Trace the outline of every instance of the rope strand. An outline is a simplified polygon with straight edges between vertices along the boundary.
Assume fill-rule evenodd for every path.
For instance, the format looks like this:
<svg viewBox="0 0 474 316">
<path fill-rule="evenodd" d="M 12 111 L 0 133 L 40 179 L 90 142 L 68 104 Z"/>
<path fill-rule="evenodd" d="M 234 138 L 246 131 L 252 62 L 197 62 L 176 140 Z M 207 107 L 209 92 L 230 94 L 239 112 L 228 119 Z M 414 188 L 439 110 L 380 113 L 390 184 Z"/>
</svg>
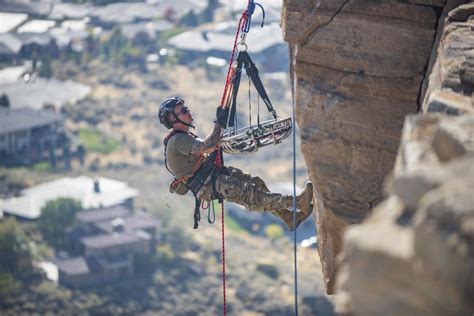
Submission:
<svg viewBox="0 0 474 316">
<path fill-rule="evenodd" d="M 294 232 L 294 293 L 295 311 L 295 315 L 298 316 L 298 285 L 297 262 L 297 240 L 296 217 L 296 135 L 295 112 L 295 83 L 294 72 L 295 52 L 294 48 L 290 47 L 290 74 L 291 85 L 292 99 L 292 140 L 293 144 L 292 148 L 293 160 L 293 227 L 295 227 Z"/>
</svg>

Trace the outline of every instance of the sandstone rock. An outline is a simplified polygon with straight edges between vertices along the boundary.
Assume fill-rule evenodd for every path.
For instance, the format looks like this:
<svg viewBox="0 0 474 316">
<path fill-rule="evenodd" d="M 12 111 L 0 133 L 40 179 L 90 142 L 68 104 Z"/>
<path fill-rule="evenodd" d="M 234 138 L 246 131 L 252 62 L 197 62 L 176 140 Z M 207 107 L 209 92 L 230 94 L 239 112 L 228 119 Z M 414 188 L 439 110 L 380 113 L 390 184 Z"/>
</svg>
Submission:
<svg viewBox="0 0 474 316">
<path fill-rule="evenodd" d="M 474 185 L 474 155 L 468 155 L 441 166 L 441 172 L 444 176 L 434 189 L 428 190 L 419 201 L 414 210 L 409 210 L 402 200 L 394 196 L 381 203 L 363 224 L 351 226 L 344 235 L 344 249 L 341 259 L 341 270 L 338 276 L 338 286 L 344 293 L 346 304 L 355 315 L 471 315 L 474 311 L 474 303 L 472 299 L 474 292 L 474 197 L 471 192 Z"/>
<path fill-rule="evenodd" d="M 341 249 L 343 231 L 348 224 L 360 223 L 383 196 L 383 180 L 393 167 L 405 114 L 418 110 L 417 98 L 433 43 L 439 10 L 429 7 L 443 5 L 442 1 L 418 1 L 414 4 L 410 3 L 351 0 L 341 1 L 325 0 L 317 1 L 285 0 L 282 23 L 285 40 L 296 47 L 296 67 L 297 87 L 296 91 L 297 117 L 302 139 L 302 150 L 321 204 L 315 211 L 318 233 L 318 246 L 328 293 L 333 293 L 336 270 L 335 258 Z"/>
<path fill-rule="evenodd" d="M 429 97 L 426 107 L 427 112 L 439 112 L 444 113 L 450 115 L 459 115 L 471 112 L 474 112 L 473 101 L 472 97 L 460 95 L 460 94 L 449 91 L 435 90 Z"/>
<path fill-rule="evenodd" d="M 414 210 L 425 193 L 438 186 L 446 180 L 447 174 L 440 168 L 440 164 L 469 153 L 474 153 L 474 114 L 458 117 L 445 117 L 437 115 L 415 115 L 407 117 L 404 129 L 401 146 L 394 173 L 395 177 L 388 185 L 388 191 L 401 199 L 407 208 Z M 455 174 L 462 175 L 462 169 Z"/>
<path fill-rule="evenodd" d="M 455 304 L 459 304 L 460 310 L 464 310 L 466 314 L 472 313 L 474 308 L 474 196 L 471 192 L 474 187 L 474 174 L 472 170 L 446 182 L 440 187 L 426 194 L 420 202 L 420 209 L 414 220 L 416 224 L 414 230 L 415 234 L 414 243 L 417 264 L 422 266 L 424 271 L 434 276 L 445 285 L 445 291 L 449 299 Z M 474 159 L 469 159 L 469 163 L 474 164 Z"/>
<path fill-rule="evenodd" d="M 426 112 L 436 111 L 437 112 L 441 111 L 451 114 L 456 114 L 473 111 L 474 73 L 474 32 L 472 32 L 473 20 L 469 18 L 474 16 L 474 3 L 470 3 L 459 5 L 460 2 L 468 2 L 466 1 L 448 1 L 440 22 L 441 29 L 437 41 L 437 51 L 434 51 L 431 57 L 432 68 L 428 77 L 430 82 L 427 85 L 427 90 L 421 98 L 423 101 L 422 109 Z"/>
</svg>

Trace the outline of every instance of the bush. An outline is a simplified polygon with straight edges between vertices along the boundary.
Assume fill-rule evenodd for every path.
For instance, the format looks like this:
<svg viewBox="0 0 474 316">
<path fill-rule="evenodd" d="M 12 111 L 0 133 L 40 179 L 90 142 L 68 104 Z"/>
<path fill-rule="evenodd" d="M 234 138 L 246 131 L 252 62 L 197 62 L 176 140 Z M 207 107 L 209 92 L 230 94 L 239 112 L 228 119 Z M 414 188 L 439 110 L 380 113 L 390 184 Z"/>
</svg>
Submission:
<svg viewBox="0 0 474 316">
<path fill-rule="evenodd" d="M 279 272 L 276 266 L 271 264 L 261 263 L 257 265 L 257 271 L 261 272 L 262 273 L 273 279 L 278 279 L 279 275 Z"/>
<path fill-rule="evenodd" d="M 32 260 L 30 242 L 24 231 L 22 230 L 20 225 L 13 219 L 8 219 L 0 222 L 0 270 L 17 275 L 31 271 L 32 267 Z"/>
<path fill-rule="evenodd" d="M 52 170 L 50 163 L 46 161 L 42 161 L 44 162 L 39 162 L 34 164 L 32 167 L 33 170 L 41 172 L 48 172 Z"/>
<path fill-rule="evenodd" d="M 277 239 L 282 237 L 283 235 L 284 237 L 284 232 L 281 226 L 277 224 L 269 224 L 265 229 L 265 235 L 271 239 Z"/>
<path fill-rule="evenodd" d="M 16 280 L 11 274 L 5 271 L 0 271 L 0 297 L 2 297 L 18 293 L 21 288 L 22 285 L 20 281 Z"/>
<path fill-rule="evenodd" d="M 120 147 L 120 142 L 112 138 L 106 136 L 102 134 L 99 130 L 91 128 L 84 128 L 79 130 L 79 138 L 84 145 L 84 146 L 88 151 L 101 153 L 106 154 L 110 153 L 114 151 Z"/>
</svg>

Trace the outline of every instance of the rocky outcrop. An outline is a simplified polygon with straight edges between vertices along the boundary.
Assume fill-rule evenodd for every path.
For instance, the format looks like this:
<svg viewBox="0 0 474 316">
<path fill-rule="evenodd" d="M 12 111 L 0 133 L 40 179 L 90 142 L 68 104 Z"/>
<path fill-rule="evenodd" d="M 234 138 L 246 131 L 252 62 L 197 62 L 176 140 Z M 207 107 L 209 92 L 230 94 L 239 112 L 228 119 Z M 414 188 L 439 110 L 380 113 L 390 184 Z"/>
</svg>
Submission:
<svg viewBox="0 0 474 316">
<path fill-rule="evenodd" d="M 474 312 L 474 216 L 474 114 L 453 118 L 445 118 L 441 114 L 407 116 L 401 147 L 393 177 L 388 186 L 390 197 L 378 206 L 364 223 L 349 228 L 345 234 L 341 270 L 338 276 L 338 282 L 344 300 L 342 308 L 360 315 L 470 315 Z M 438 148 L 453 148 L 461 145 L 466 153 L 446 156 Z M 447 128 L 460 133 L 452 133 L 450 138 L 438 138 L 439 133 L 443 133 Z"/>
<path fill-rule="evenodd" d="M 448 1 L 443 13 L 437 38 L 437 50 L 433 50 L 429 79 L 426 92 L 420 97 L 423 101 L 422 110 L 425 112 L 439 112 L 451 115 L 455 115 L 467 113 L 473 111 L 473 99 L 472 92 L 474 88 L 474 54 L 473 17 L 474 3 L 458 5 L 460 1 Z"/>
<path fill-rule="evenodd" d="M 384 177 L 393 169 L 404 118 L 407 114 L 417 112 L 420 92 L 435 38 L 438 20 L 444 4 L 443 0 L 394 1 L 330 0 L 285 0 L 282 21 L 285 39 L 290 45 L 295 53 L 297 120 L 301 132 L 302 150 L 316 190 L 316 217 L 318 236 L 318 248 L 328 294 L 333 292 L 337 267 L 335 259 L 342 247 L 342 235 L 347 225 L 361 222 L 382 198 Z"/>
<path fill-rule="evenodd" d="M 361 224 L 350 227 L 345 234 L 338 281 L 340 312 L 351 312 L 357 315 L 470 315 L 474 313 L 474 109 L 473 99 L 474 85 L 472 80 L 474 71 L 474 3 L 455 6 L 449 1 L 443 13 L 446 17 L 438 37 L 439 44 L 432 59 L 431 74 L 428 80 L 420 114 L 407 116 L 393 174 L 386 187 L 388 199 L 376 207 L 372 214 Z"/>
</svg>

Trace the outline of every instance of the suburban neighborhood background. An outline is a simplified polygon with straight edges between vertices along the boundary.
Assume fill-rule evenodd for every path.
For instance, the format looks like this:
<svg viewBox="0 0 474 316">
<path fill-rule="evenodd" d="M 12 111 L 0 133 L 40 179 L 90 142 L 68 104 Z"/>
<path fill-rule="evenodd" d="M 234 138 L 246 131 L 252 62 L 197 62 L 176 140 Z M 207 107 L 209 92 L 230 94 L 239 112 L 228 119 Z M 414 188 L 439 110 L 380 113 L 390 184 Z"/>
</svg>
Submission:
<svg viewBox="0 0 474 316">
<path fill-rule="evenodd" d="M 200 229 L 192 230 L 194 201 L 192 196 L 176 196 L 169 193 L 168 184 L 172 179 L 164 167 L 162 140 L 168 132 L 157 122 L 157 106 L 167 97 L 178 95 L 185 99 L 195 118 L 197 135 L 204 137 L 210 129 L 222 93 L 238 20 L 248 1 L 200 0 L 152 0 L 144 1 L 74 0 L 0 1 L 0 315 L 34 314 L 117 314 L 181 315 L 216 314 L 222 312 L 220 208 L 216 208 L 216 224 L 209 224 L 207 211 L 203 210 Z M 228 276 L 228 309 L 232 314 L 267 315 L 292 314 L 293 268 L 292 235 L 275 216 L 247 211 L 237 205 L 226 203 L 226 252 Z M 288 45 L 283 41 L 280 27 L 281 1 L 262 1 L 265 11 L 265 23 L 262 28 L 263 13 L 257 9 L 247 41 L 249 53 L 259 69 L 262 80 L 280 117 L 290 116 L 292 103 L 288 69 Z M 255 154 L 226 156 L 225 163 L 259 175 L 266 180 L 272 190 L 292 193 L 292 146 L 289 140 L 282 144 L 265 148 Z M 332 311 L 318 272 L 314 222 L 311 218 L 298 231 L 301 309 L 307 314 Z M 258 111 L 265 118 L 256 93 L 242 75 L 238 119 L 241 126 L 249 124 L 249 106 L 254 121 Z M 301 188 L 308 176 L 302 155 L 297 152 L 297 184 Z"/>
</svg>

